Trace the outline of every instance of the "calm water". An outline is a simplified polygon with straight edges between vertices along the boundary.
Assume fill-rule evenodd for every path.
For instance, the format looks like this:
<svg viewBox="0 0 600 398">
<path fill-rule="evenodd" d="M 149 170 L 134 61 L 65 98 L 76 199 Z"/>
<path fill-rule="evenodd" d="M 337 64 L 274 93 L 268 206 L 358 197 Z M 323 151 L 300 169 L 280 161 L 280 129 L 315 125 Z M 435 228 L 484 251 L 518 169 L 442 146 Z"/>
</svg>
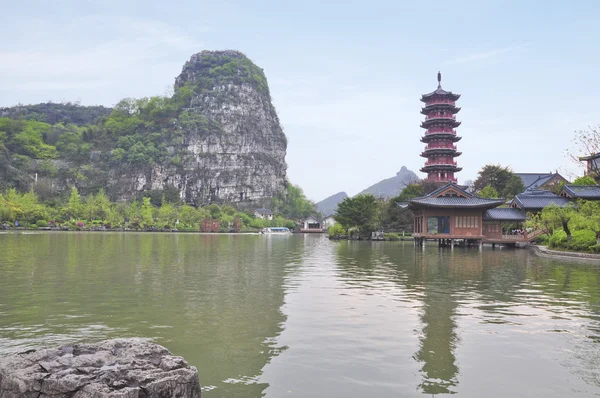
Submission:
<svg viewBox="0 0 600 398">
<path fill-rule="evenodd" d="M 404 397 L 456 393 L 463 397 L 567 397 L 600 396 L 600 266 L 540 259 L 524 250 L 441 250 L 434 246 L 415 251 L 411 243 L 330 242 L 321 236 L 253 236 L 176 234 L 0 233 L 0 353 L 16 352 L 41 346 L 118 337 L 140 336 L 154 339 L 198 368 L 205 397 L 366 397 Z"/>
</svg>

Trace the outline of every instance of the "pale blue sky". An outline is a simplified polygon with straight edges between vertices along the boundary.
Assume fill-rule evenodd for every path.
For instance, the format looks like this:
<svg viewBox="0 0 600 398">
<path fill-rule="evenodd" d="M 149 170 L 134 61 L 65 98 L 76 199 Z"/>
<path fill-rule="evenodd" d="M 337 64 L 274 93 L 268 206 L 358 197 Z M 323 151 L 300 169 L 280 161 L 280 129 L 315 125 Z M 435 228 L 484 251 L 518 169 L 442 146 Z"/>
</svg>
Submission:
<svg viewBox="0 0 600 398">
<path fill-rule="evenodd" d="M 436 89 L 436 72 L 442 70 L 444 88 L 461 94 L 459 119 L 464 123 L 458 130 L 462 134 L 459 182 L 474 178 L 482 165 L 493 162 L 508 165 L 518 172 L 575 171 L 563 152 L 570 147 L 574 130 L 600 124 L 598 107 L 600 51 L 600 1 L 314 1 L 172 1 L 18 1 L 0 0 L 3 17 L 0 33 L 0 106 L 49 101 L 74 101 L 111 106 L 122 98 L 164 94 L 191 55 L 204 49 L 239 49 L 265 70 L 280 119 L 289 140 L 287 160 L 289 180 L 303 187 L 308 197 L 317 201 L 342 190 L 352 195 L 383 178 L 391 177 L 404 165 L 418 173 L 421 163 L 420 95 Z"/>
</svg>

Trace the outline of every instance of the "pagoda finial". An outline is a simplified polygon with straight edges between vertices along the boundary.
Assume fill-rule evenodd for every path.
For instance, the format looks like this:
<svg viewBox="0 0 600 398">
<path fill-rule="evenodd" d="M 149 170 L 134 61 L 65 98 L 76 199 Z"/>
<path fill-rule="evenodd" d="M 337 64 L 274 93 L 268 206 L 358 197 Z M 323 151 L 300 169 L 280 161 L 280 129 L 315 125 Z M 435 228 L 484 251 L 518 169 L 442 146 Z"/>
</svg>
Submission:
<svg viewBox="0 0 600 398">
<path fill-rule="evenodd" d="M 438 84 L 438 88 L 441 88 L 441 73 L 442 72 L 438 71 L 437 76 Z"/>
</svg>

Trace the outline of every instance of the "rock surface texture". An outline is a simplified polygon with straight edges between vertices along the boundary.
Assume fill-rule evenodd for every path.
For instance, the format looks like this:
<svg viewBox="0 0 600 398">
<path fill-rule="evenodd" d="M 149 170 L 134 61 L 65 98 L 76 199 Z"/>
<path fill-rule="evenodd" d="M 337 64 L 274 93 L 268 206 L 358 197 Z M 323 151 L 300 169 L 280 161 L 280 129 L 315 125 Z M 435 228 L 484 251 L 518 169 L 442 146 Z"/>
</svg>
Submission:
<svg viewBox="0 0 600 398">
<path fill-rule="evenodd" d="M 174 123 L 183 138 L 181 145 L 168 148 L 169 152 L 180 159 L 179 164 L 156 164 L 150 168 L 130 171 L 110 178 L 112 190 L 120 190 L 119 198 L 130 199 L 137 192 L 149 190 L 162 190 L 168 187 L 176 187 L 185 202 L 202 205 L 213 202 L 239 202 L 268 200 L 283 189 L 287 166 L 285 160 L 287 142 L 271 99 L 264 72 L 238 51 L 204 51 L 191 57 L 176 80 L 175 91 L 192 90 L 189 106 Z"/>
<path fill-rule="evenodd" d="M 0 397 L 5 398 L 29 397 L 76 398 L 100 398 L 109 397 L 134 398 L 201 397 L 201 391 L 196 368 L 188 365 L 182 357 L 174 356 L 165 348 L 142 339 L 133 338 L 108 340 L 94 344 L 79 344 L 18 354 L 0 358 Z"/>
</svg>

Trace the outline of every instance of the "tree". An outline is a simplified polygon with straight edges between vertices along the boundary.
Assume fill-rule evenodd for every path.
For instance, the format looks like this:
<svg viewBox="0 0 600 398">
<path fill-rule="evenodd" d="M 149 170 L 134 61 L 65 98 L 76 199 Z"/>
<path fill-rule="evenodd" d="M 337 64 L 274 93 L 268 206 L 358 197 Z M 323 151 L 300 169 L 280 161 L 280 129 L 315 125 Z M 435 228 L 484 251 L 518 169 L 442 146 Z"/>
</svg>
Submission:
<svg viewBox="0 0 600 398">
<path fill-rule="evenodd" d="M 412 183 L 408 185 L 402 190 L 400 194 L 393 199 L 393 201 L 398 202 L 404 202 L 410 199 L 425 196 L 425 190 L 422 184 L 418 183 Z"/>
<path fill-rule="evenodd" d="M 571 236 L 571 231 L 569 227 L 569 221 L 576 215 L 575 206 L 570 204 L 563 207 L 560 207 L 555 204 L 546 207 L 542 210 L 540 218 L 542 222 L 551 232 L 557 228 L 562 228 L 566 234 L 569 240 Z"/>
<path fill-rule="evenodd" d="M 306 198 L 302 189 L 298 185 L 293 185 L 288 182 L 285 190 L 281 192 L 272 199 L 272 208 L 274 212 L 282 214 L 285 217 L 291 219 L 298 219 L 306 217 L 317 212 L 314 203 Z"/>
<path fill-rule="evenodd" d="M 479 191 L 478 196 L 482 197 L 483 198 L 498 198 L 499 196 L 497 191 L 493 186 L 489 185 L 488 185 Z"/>
<path fill-rule="evenodd" d="M 352 198 L 346 198 L 339 204 L 334 216 L 335 220 L 341 224 L 346 230 L 353 227 L 357 227 L 362 234 L 368 234 L 377 228 L 376 222 L 378 206 L 376 198 L 370 194 L 353 196 Z"/>
<path fill-rule="evenodd" d="M 67 211 L 71 217 L 77 219 L 81 217 L 82 213 L 82 207 L 81 198 L 76 187 L 74 185 L 71 189 L 71 193 L 69 198 Z"/>
<path fill-rule="evenodd" d="M 145 227 L 149 227 L 154 225 L 153 210 L 153 208 L 150 202 L 150 198 L 144 196 L 143 201 L 140 210 L 141 221 L 144 226 Z"/>
<path fill-rule="evenodd" d="M 498 192 L 504 192 L 505 189 L 509 181 L 514 174 L 512 172 L 509 168 L 498 165 L 485 165 L 479 172 L 477 178 L 473 184 L 473 191 L 478 192 L 489 185 L 494 188 Z"/>
<path fill-rule="evenodd" d="M 524 192 L 526 188 L 523 183 L 523 181 L 518 175 L 512 174 L 508 180 L 504 189 L 502 192 L 503 197 L 510 199 L 514 198 L 517 194 Z"/>
<path fill-rule="evenodd" d="M 567 151 L 567 156 L 579 166 L 583 166 L 579 157 L 588 157 L 600 153 L 600 125 L 595 126 L 591 126 L 586 130 L 581 130 L 575 131 L 574 136 L 572 140 L 573 148 Z M 589 170 L 593 175 L 600 176 L 600 162 L 596 161 L 591 163 L 591 170 Z"/>
<path fill-rule="evenodd" d="M 573 181 L 572 185 L 587 186 L 591 186 L 596 185 L 596 181 L 591 176 L 587 175 L 585 176 L 579 177 Z"/>
</svg>

